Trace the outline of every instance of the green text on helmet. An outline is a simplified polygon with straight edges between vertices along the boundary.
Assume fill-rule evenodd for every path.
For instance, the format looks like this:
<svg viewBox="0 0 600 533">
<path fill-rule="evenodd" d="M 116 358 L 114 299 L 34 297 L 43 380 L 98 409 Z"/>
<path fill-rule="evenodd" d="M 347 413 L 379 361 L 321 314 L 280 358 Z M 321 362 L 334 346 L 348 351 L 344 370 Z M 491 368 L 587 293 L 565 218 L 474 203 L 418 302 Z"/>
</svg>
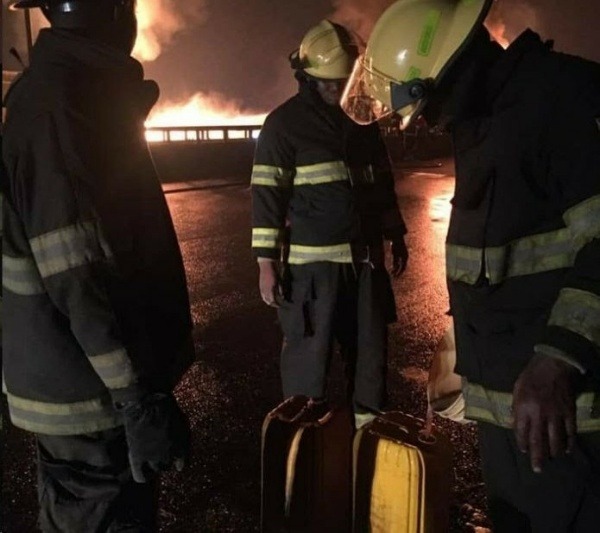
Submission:
<svg viewBox="0 0 600 533">
<path fill-rule="evenodd" d="M 342 98 L 342 107 L 351 118 L 361 124 L 368 124 L 395 112 L 401 115 L 403 128 L 407 127 L 424 104 L 427 92 L 431 86 L 435 86 L 448 67 L 456 58 L 482 23 L 494 0 L 399 0 L 390 6 L 378 20 L 369 39 L 365 53 L 358 58 Z"/>
</svg>

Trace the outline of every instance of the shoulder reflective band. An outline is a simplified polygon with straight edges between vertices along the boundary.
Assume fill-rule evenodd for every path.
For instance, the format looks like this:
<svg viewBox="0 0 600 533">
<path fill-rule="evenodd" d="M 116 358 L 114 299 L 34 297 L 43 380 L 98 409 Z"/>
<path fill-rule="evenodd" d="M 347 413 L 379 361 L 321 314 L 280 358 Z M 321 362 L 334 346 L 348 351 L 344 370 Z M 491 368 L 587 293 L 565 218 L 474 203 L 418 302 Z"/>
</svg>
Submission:
<svg viewBox="0 0 600 533">
<path fill-rule="evenodd" d="M 352 256 L 351 247 L 349 243 L 330 246 L 311 246 L 297 245 L 291 244 L 288 262 L 291 264 L 304 264 L 322 261 L 326 261 L 340 263 L 352 263 Z"/>
<path fill-rule="evenodd" d="M 529 236 L 513 241 L 505 246 L 485 248 L 479 248 L 450 244 L 446 244 L 446 276 L 453 281 L 459 281 L 471 284 L 475 284 L 482 270 L 482 264 L 485 258 L 485 275 L 491 284 L 497 284 L 508 278 L 571 267 L 574 263 L 575 256 L 577 251 L 573 246 L 571 233 L 566 227 L 556 231 Z"/>
<path fill-rule="evenodd" d="M 549 326 L 556 326 L 564 328 L 573 332 L 585 338 L 600 348 L 600 297 L 596 294 L 578 289 L 568 288 L 563 288 L 560 292 L 557 300 L 552 310 L 548 323 Z"/>
<path fill-rule="evenodd" d="M 252 185 L 276 187 L 287 187 L 291 186 L 293 174 L 293 171 L 279 167 L 266 165 L 254 165 L 252 170 L 251 183 Z"/>
<path fill-rule="evenodd" d="M 279 248 L 282 242 L 284 232 L 282 229 L 272 228 L 259 228 L 257 227 L 252 229 L 252 248 Z"/>
<path fill-rule="evenodd" d="M 348 169 L 343 161 L 331 161 L 312 165 L 298 166 L 296 169 L 296 175 L 293 181 L 294 186 L 311 185 L 315 185 L 340 181 L 344 181 L 348 179 Z"/>
<path fill-rule="evenodd" d="M 15 258 L 7 255 L 2 255 L 2 284 L 3 288 L 15 294 L 26 296 L 31 296 L 45 293 L 45 289 L 43 285 L 42 278 L 32 257 Z"/>
<path fill-rule="evenodd" d="M 563 216 L 566 224 L 574 239 L 580 248 L 595 238 L 600 238 L 600 194 L 587 199 L 571 208 L 566 211 Z"/>
<path fill-rule="evenodd" d="M 513 397 L 511 393 L 489 390 L 478 384 L 467 383 L 463 389 L 466 405 L 466 418 L 489 423 L 506 428 L 512 428 L 513 418 L 511 413 Z M 584 392 L 577 397 L 576 405 L 577 413 L 577 425 L 578 431 L 587 432 L 600 430 L 600 418 L 591 417 L 595 394 L 591 392 Z"/>
<path fill-rule="evenodd" d="M 84 265 L 112 257 L 109 247 L 103 237 L 98 223 L 94 221 L 87 221 L 64 227 L 30 239 L 30 244 L 40 275 L 44 278 Z"/>
</svg>

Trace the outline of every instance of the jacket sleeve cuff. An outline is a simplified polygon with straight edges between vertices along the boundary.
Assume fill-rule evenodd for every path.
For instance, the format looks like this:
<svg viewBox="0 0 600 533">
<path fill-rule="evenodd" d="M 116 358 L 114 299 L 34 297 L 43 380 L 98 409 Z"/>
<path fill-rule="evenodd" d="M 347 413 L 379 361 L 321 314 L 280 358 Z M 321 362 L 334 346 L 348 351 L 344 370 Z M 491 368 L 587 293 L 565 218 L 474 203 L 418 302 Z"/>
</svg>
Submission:
<svg viewBox="0 0 600 533">
<path fill-rule="evenodd" d="M 273 227 L 252 227 L 252 249 L 255 257 L 262 257 L 277 260 L 280 258 L 282 246 L 286 238 L 285 229 Z"/>
<path fill-rule="evenodd" d="M 547 345 L 543 344 L 539 344 L 534 347 L 534 351 L 536 354 L 560 360 L 564 362 L 577 369 L 582 375 L 586 373 L 586 369 L 577 361 L 577 359 L 571 356 L 567 353 L 552 346 Z"/>
<path fill-rule="evenodd" d="M 265 260 L 278 261 L 281 256 L 281 251 L 279 248 L 275 249 L 276 248 L 253 248 L 253 253 L 258 262 Z"/>
<path fill-rule="evenodd" d="M 540 342 L 537 346 L 551 347 L 555 354 L 560 354 L 579 366 L 586 373 L 590 373 L 593 377 L 600 378 L 600 354 L 596 346 L 586 338 L 566 328 L 553 325 L 547 327 L 544 335 Z"/>
<path fill-rule="evenodd" d="M 137 382 L 127 387 L 119 389 L 111 389 L 110 392 L 112 401 L 115 409 L 120 410 L 132 404 L 141 402 L 144 397 L 148 394 L 148 390 Z"/>
</svg>

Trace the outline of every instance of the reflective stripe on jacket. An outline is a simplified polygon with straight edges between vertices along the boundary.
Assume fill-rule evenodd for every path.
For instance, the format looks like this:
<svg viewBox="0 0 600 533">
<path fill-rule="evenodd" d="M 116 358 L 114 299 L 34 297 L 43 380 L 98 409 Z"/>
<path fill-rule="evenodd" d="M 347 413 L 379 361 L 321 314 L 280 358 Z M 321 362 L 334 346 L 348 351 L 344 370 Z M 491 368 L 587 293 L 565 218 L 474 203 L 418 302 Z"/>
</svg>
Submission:
<svg viewBox="0 0 600 533">
<path fill-rule="evenodd" d="M 170 390 L 192 361 L 190 311 L 183 263 L 172 221 L 143 136 L 143 121 L 158 96 L 155 83 L 144 81 L 141 64 L 126 55 L 69 32 L 45 28 L 34 46 L 31 64 L 8 94 L 3 146 L 8 181 L 4 204 L 3 279 L 3 375 L 12 421 L 30 431 L 61 435 L 85 433 L 115 426 L 120 423 L 111 406 L 110 392 L 138 382 L 151 390 Z"/>
<path fill-rule="evenodd" d="M 253 204 L 252 248 L 256 257 L 280 258 L 286 225 L 289 224 L 289 264 L 302 264 L 321 261 L 350 263 L 357 252 L 369 246 L 381 247 L 382 236 L 387 232 L 405 233 L 404 223 L 397 208 L 393 177 L 387 152 L 377 126 L 363 127 L 354 124 L 338 107 L 328 106 L 307 86 L 302 84 L 299 93 L 274 111 L 267 117 L 258 140 L 251 180 Z"/>
<path fill-rule="evenodd" d="M 474 418 L 508 426 L 513 385 L 534 352 L 567 360 L 585 374 L 583 391 L 577 403 L 581 430 L 600 429 L 597 415 L 587 408 L 594 402 L 593 391 L 600 391 L 600 201 L 600 133 L 597 120 L 600 115 L 600 65 L 553 52 L 532 32 L 527 31 L 506 50 L 492 67 L 486 95 L 489 108 L 478 116 L 455 123 L 453 130 L 457 178 L 446 248 L 446 269 L 457 342 L 457 371 L 468 379 L 467 413 Z"/>
<path fill-rule="evenodd" d="M 513 428 L 512 405 L 513 398 L 511 393 L 494 391 L 477 384 L 464 383 L 463 391 L 465 398 L 466 409 L 465 414 L 466 418 L 489 423 L 507 428 Z M 583 432 L 600 431 L 600 417 L 596 411 L 596 402 L 598 401 L 594 392 L 584 392 L 577 396 L 576 407 L 577 430 Z"/>
</svg>

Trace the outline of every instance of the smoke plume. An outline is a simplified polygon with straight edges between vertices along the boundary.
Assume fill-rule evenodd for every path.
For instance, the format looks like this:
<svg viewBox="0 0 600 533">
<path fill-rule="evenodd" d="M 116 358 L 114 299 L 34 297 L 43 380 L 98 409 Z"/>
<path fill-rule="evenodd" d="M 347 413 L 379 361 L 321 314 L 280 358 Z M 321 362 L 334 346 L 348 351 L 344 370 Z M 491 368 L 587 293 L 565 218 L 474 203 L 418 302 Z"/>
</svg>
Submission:
<svg viewBox="0 0 600 533">
<path fill-rule="evenodd" d="M 336 22 L 338 22 L 355 32 L 366 42 L 378 18 L 395 0 L 370 0 L 367 2 L 364 0 L 332 0 L 332 4 L 335 10 L 331 17 Z"/>
<path fill-rule="evenodd" d="M 539 18 L 534 7 L 529 3 L 523 0 L 496 0 L 485 25 L 496 40 L 506 47 L 524 30 L 529 27 L 539 32 Z M 348 27 L 358 34 L 363 40 L 367 40 L 379 16 L 392 4 L 395 0 L 371 0 L 367 3 L 363 0 L 332 0 L 332 4 L 335 10 L 330 18 Z"/>
<path fill-rule="evenodd" d="M 164 47 L 168 46 L 176 34 L 189 27 L 196 26 L 204 22 L 207 18 L 206 1 L 202 0 L 191 1 L 171 0 L 139 0 L 137 7 L 138 29 L 138 37 L 133 55 L 141 61 L 153 61 L 160 55 Z"/>
<path fill-rule="evenodd" d="M 497 0 L 494 4 L 485 22 L 485 25 L 496 41 L 505 48 L 521 33 L 528 28 L 541 32 L 539 17 L 535 8 L 530 4 L 522 0 Z"/>
</svg>

